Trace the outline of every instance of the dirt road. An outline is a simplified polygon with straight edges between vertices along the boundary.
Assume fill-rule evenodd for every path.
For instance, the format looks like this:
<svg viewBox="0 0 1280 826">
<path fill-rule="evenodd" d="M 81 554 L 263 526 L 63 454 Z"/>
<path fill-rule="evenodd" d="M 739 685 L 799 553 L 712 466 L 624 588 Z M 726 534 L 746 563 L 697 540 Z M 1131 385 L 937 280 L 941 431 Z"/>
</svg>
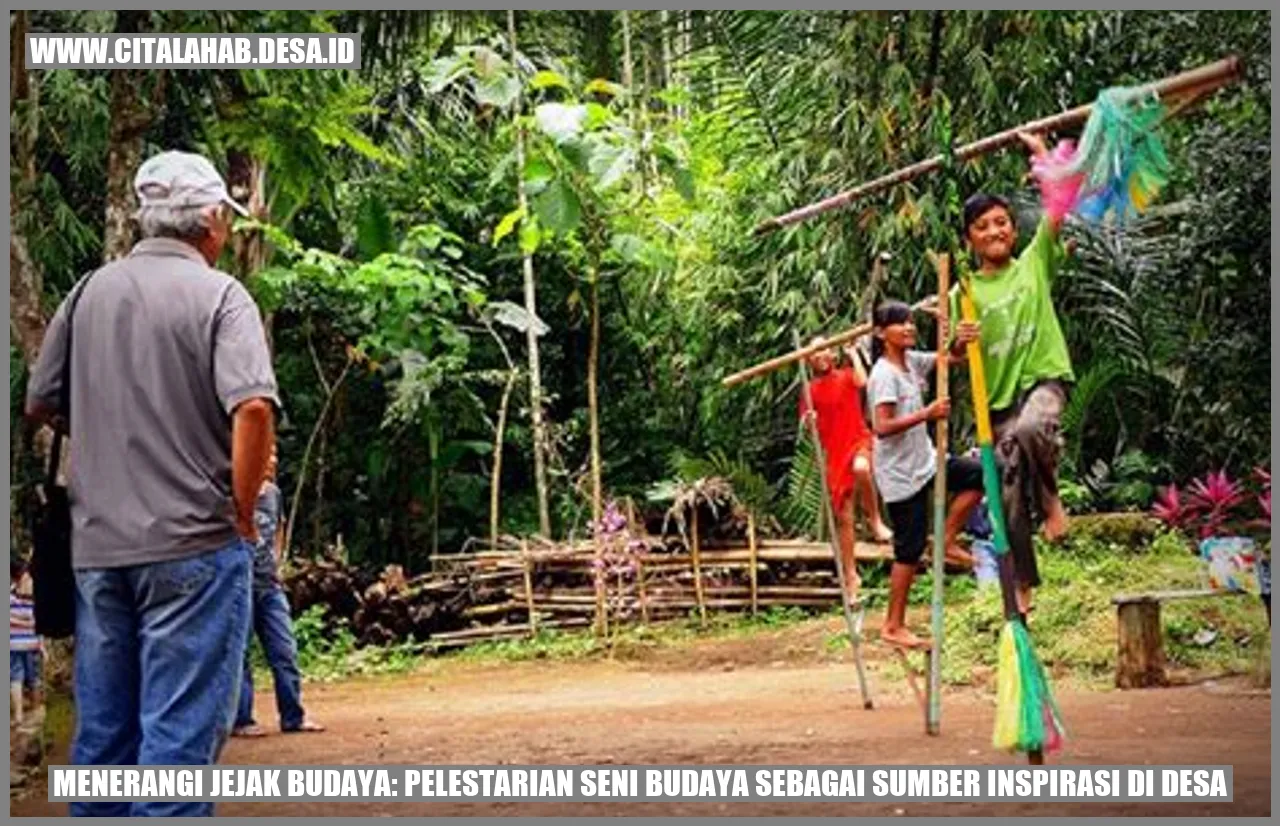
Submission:
<svg viewBox="0 0 1280 826">
<path fill-rule="evenodd" d="M 768 658 L 779 653 L 765 642 L 743 640 L 699 647 L 696 654 L 636 662 L 435 663 L 422 674 L 305 687 L 308 710 L 330 728 L 325 734 L 279 735 L 230 743 L 223 764 L 347 763 L 490 764 L 637 764 L 1016 763 L 990 748 L 993 699 L 974 690 L 946 695 L 940 737 L 925 737 L 919 708 L 903 687 L 878 674 L 876 710 L 862 710 L 851 666 Z M 1235 768 L 1233 804 L 804 803 L 582 803 L 220 804 L 221 815 L 753 815 L 1177 815 L 1270 815 L 1271 749 L 1270 692 L 1251 690 L 1243 680 L 1169 689 L 1125 692 L 1058 691 L 1069 734 L 1067 747 L 1050 762 L 1068 764 L 1232 764 Z M 13 802 L 14 815 L 61 815 L 64 806 L 45 802 L 42 790 L 34 798 Z M 258 694 L 258 719 L 274 722 L 270 692 Z"/>
</svg>

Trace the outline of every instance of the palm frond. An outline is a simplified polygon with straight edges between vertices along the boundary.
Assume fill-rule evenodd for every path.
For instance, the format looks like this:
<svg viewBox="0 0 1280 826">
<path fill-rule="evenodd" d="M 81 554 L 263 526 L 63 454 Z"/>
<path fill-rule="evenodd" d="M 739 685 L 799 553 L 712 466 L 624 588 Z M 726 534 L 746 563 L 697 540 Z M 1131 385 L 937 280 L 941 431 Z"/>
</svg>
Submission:
<svg viewBox="0 0 1280 826">
<path fill-rule="evenodd" d="M 823 536 L 823 521 L 825 517 L 826 497 L 823 489 L 821 471 L 818 464 L 818 454 L 811 439 L 805 434 L 798 440 L 787 477 L 786 498 L 782 508 L 782 515 L 792 529 L 813 536 Z"/>
<path fill-rule="evenodd" d="M 1086 422 L 1089 413 L 1098 406 L 1113 383 L 1127 373 L 1125 367 L 1114 359 L 1093 363 L 1078 379 L 1073 387 L 1061 417 L 1062 430 L 1067 443 L 1066 451 L 1072 462 L 1077 466 L 1082 449 Z"/>
</svg>

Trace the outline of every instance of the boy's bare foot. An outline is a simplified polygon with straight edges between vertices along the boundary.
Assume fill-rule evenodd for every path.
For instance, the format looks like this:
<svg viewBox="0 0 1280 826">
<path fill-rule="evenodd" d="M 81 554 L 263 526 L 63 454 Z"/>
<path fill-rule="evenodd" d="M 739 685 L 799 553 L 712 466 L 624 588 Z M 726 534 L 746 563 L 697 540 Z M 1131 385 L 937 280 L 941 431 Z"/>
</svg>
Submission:
<svg viewBox="0 0 1280 826">
<path fill-rule="evenodd" d="M 882 522 L 877 521 L 871 526 L 871 530 L 873 537 L 877 542 L 886 543 L 891 542 L 894 536 L 893 532 Z"/>
<path fill-rule="evenodd" d="M 895 629 L 882 629 L 880 636 L 883 642 L 896 647 L 913 649 L 930 647 L 931 643 L 930 639 L 918 637 L 904 627 Z"/>
<path fill-rule="evenodd" d="M 234 728 L 231 733 L 231 737 L 248 738 L 252 738 L 263 737 L 267 735 L 267 731 L 255 723 Z"/>
<path fill-rule="evenodd" d="M 1069 524 L 1067 513 L 1059 498 L 1054 498 L 1048 507 L 1048 511 L 1043 528 L 1043 536 L 1049 542 L 1056 542 L 1066 534 Z"/>
</svg>

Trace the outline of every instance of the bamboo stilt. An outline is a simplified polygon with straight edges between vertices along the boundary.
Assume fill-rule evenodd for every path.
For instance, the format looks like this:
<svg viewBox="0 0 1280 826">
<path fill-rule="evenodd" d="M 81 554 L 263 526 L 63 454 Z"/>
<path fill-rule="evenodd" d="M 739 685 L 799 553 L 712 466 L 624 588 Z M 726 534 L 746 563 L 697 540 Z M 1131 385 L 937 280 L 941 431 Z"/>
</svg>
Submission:
<svg viewBox="0 0 1280 826">
<path fill-rule="evenodd" d="M 695 582 L 696 595 L 700 617 L 700 622 L 705 626 L 706 620 L 706 609 L 701 568 L 699 537 L 698 512 L 695 504 L 691 521 L 691 553 Z"/>
<path fill-rule="evenodd" d="M 926 712 L 926 732 L 932 736 L 940 733 L 941 694 L 941 661 L 944 631 L 943 606 L 945 567 L 945 526 L 947 506 L 946 471 L 948 448 L 948 423 L 946 418 L 936 421 L 936 467 L 933 492 L 934 506 L 931 618 L 932 641 L 929 662 L 928 702 Z M 942 254 L 935 259 L 938 279 L 938 315 L 939 325 L 935 369 L 937 386 L 936 398 L 940 400 L 948 398 L 949 388 L 948 384 L 950 359 L 946 331 L 949 312 L 948 294 L 950 287 L 950 255 Z"/>
<path fill-rule="evenodd" d="M 757 546 L 754 513 L 748 512 L 747 523 L 749 554 L 749 567 L 751 602 L 751 613 L 754 617 L 758 612 L 758 551 Z"/>
<path fill-rule="evenodd" d="M 854 656 L 860 691 L 865 709 L 872 709 L 874 705 L 870 693 L 861 650 L 862 622 L 866 610 L 859 601 L 856 613 L 845 590 L 847 580 L 843 568 L 842 552 L 839 546 L 840 538 L 833 508 L 828 507 L 826 511 L 832 536 L 831 547 L 834 556 L 836 573 L 841 589 L 841 604 Z M 813 442 L 820 477 L 824 503 L 829 503 L 830 495 L 826 472 L 826 461 L 816 421 L 811 419 L 808 428 Z M 800 360 L 801 386 L 808 411 L 816 412 L 810 392 L 810 375 L 805 362 Z M 799 347 L 799 334 L 793 330 L 794 343 Z"/>
</svg>

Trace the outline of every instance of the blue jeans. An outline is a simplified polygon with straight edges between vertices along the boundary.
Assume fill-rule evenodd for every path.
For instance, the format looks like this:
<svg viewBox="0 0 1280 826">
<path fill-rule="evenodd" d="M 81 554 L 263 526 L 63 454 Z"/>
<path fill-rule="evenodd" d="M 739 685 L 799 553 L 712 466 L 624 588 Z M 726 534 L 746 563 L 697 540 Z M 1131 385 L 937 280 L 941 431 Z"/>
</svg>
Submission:
<svg viewBox="0 0 1280 826">
<path fill-rule="evenodd" d="M 76 570 L 76 626 L 74 684 L 77 720 L 70 761 L 74 765 L 208 765 L 215 764 L 233 723 L 244 645 L 250 620 L 251 546 L 238 539 L 222 549 L 180 560 L 124 567 Z M 115 801 L 70 803 L 72 816 L 212 816 L 212 802 Z"/>
<path fill-rule="evenodd" d="M 36 650 L 10 651 L 10 684 L 21 683 L 26 689 L 33 690 L 37 689 L 39 685 L 42 666 L 42 659 L 40 651 Z"/>
<path fill-rule="evenodd" d="M 279 587 L 253 590 L 252 626 L 261 644 L 272 674 L 281 730 L 295 730 L 303 723 L 304 711 L 300 701 L 301 677 L 297 662 L 297 651 L 292 629 L 289 607 L 285 594 Z M 236 728 L 254 723 L 253 711 L 254 691 L 249 653 L 246 645 L 238 710 L 235 723 Z"/>
</svg>

